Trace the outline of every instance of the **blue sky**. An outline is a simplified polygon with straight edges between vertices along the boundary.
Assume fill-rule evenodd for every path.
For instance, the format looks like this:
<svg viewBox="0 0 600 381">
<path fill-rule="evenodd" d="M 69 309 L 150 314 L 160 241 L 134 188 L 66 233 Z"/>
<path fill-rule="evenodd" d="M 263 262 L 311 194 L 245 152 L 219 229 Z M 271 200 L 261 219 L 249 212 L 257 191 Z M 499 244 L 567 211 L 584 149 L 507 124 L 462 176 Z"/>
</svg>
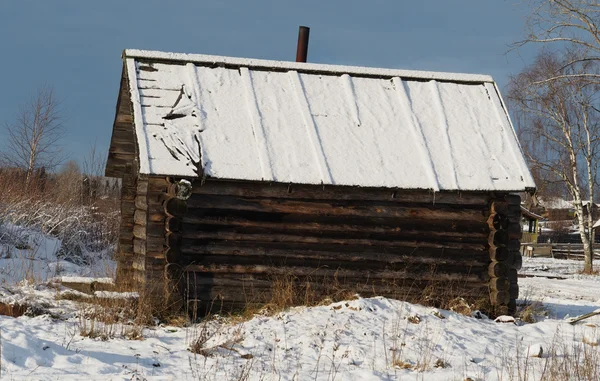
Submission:
<svg viewBox="0 0 600 381">
<path fill-rule="evenodd" d="M 284 60 L 294 60 L 299 24 L 312 27 L 308 56 L 309 62 L 412 69 L 491 74 L 503 89 L 510 75 L 518 73 L 532 59 L 533 47 L 506 54 L 509 44 L 524 36 L 524 24 L 528 11 L 521 0 L 438 0 L 434 1 L 376 0 L 305 0 L 301 1 L 251 0 L 130 1 L 116 0 L 89 1 L 77 0 L 0 0 L 0 128 L 14 120 L 17 109 L 43 84 L 51 85 L 61 100 L 66 136 L 63 143 L 70 158 L 81 162 L 92 143 L 96 142 L 100 152 L 107 152 L 114 116 L 121 70 L 121 50 L 131 48 Z"/>
</svg>

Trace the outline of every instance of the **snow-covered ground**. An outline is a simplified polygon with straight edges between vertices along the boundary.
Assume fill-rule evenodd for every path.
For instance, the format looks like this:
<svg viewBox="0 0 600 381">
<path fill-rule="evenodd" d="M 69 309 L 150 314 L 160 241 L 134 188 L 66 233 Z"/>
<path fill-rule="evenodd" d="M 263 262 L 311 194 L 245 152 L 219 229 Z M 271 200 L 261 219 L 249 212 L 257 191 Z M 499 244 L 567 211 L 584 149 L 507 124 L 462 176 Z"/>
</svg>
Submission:
<svg viewBox="0 0 600 381">
<path fill-rule="evenodd" d="M 57 249 L 49 240 L 41 243 L 38 255 L 30 275 L 41 268 L 46 278 L 35 283 L 10 284 L 8 278 L 16 279 L 16 272 L 4 273 L 4 284 L 0 286 L 0 301 L 15 301 L 38 307 L 26 315 L 16 318 L 0 316 L 1 350 L 0 379 L 15 380 L 351 380 L 525 380 L 524 373 L 530 374 L 528 380 L 550 380 L 550 374 L 559 375 L 558 364 L 572 373 L 573 364 L 595 364 L 595 372 L 599 371 L 600 317 L 593 317 L 572 325 L 567 322 L 569 318 L 600 308 L 600 277 L 579 275 L 582 262 L 525 257 L 522 273 L 533 276 L 519 279 L 523 301 L 543 303 L 537 323 L 501 323 L 485 318 L 468 317 L 456 313 L 383 298 L 358 299 L 310 308 L 298 307 L 270 316 L 256 316 L 250 320 L 216 319 L 197 325 L 182 327 L 160 325 L 144 328 L 142 339 L 132 340 L 117 336 L 106 340 L 81 337 L 83 307 L 72 301 L 56 298 L 66 292 L 51 281 L 57 270 L 49 265 L 57 262 L 60 275 L 89 275 L 94 271 L 86 267 L 62 264 L 50 252 Z M 198 339 L 201 354 L 192 353 L 189 349 Z M 594 379 L 571 374 L 573 379 Z M 3 258 L 0 269 L 9 263 Z M 547 279 L 547 275 L 566 279 Z"/>
</svg>

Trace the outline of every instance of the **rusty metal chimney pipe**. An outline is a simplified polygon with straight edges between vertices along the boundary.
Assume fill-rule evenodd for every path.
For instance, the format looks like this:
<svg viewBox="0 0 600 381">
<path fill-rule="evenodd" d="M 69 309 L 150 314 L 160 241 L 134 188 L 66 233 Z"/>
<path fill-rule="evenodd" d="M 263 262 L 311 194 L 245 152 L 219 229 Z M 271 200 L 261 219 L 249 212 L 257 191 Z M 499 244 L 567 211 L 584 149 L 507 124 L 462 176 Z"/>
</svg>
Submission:
<svg viewBox="0 0 600 381">
<path fill-rule="evenodd" d="M 309 40 L 310 28 L 305 26 L 300 26 L 299 29 L 297 48 L 296 62 L 307 62 L 307 58 L 308 46 Z"/>
</svg>

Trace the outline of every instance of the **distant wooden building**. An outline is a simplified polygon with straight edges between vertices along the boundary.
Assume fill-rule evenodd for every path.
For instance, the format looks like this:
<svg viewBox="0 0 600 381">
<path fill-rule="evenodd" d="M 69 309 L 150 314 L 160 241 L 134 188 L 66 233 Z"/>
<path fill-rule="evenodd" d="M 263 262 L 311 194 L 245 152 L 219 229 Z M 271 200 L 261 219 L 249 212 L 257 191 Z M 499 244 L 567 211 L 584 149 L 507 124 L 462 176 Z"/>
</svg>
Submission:
<svg viewBox="0 0 600 381">
<path fill-rule="evenodd" d="M 539 234 L 539 221 L 544 218 L 537 214 L 532 212 L 525 207 L 521 206 L 521 214 L 522 234 L 521 243 L 537 243 Z"/>
<path fill-rule="evenodd" d="M 470 300 L 485 299 L 497 305 L 513 305 L 518 293 L 516 268 L 519 264 L 520 198 L 510 193 L 533 190 L 534 184 L 495 83 L 487 76 L 365 68 L 126 50 L 106 175 L 123 178 L 121 237 L 118 256 L 118 283 L 133 280 L 132 287 L 145 292 L 180 294 L 184 301 L 235 308 L 250 302 L 266 302 L 281 279 L 287 279 L 307 291 L 329 294 L 347 291 L 427 302 L 426 295 L 439 299 L 460 295 Z"/>
</svg>

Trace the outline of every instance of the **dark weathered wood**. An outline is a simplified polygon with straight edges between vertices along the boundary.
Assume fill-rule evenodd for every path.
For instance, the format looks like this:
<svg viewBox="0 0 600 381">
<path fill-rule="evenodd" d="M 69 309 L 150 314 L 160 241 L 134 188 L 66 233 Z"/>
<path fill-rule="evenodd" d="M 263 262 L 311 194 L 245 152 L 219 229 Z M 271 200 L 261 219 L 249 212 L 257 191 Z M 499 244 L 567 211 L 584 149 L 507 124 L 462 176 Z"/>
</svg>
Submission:
<svg viewBox="0 0 600 381">
<path fill-rule="evenodd" d="M 133 249 L 134 253 L 144 256 L 146 255 L 146 241 L 142 239 L 137 238 L 133 240 Z"/>
<path fill-rule="evenodd" d="M 355 219 L 340 218 L 336 219 L 330 218 L 324 221 L 317 219 L 310 219 L 306 221 L 289 219 L 285 221 L 259 220 L 235 216 L 205 216 L 189 215 L 182 218 L 187 231 L 196 230 L 227 230 L 233 227 L 261 229 L 266 230 L 292 230 L 312 232 L 341 232 L 364 233 L 380 233 L 392 235 L 399 234 L 449 238 L 449 237 L 487 239 L 488 229 L 484 224 L 472 225 L 460 225 L 451 222 L 441 223 L 434 221 L 421 223 L 400 220 L 395 223 L 388 218 L 385 225 L 376 225 L 370 218 L 359 222 Z"/>
<path fill-rule="evenodd" d="M 166 219 L 165 226 L 165 230 L 168 232 L 180 232 L 182 229 L 182 223 L 181 218 L 175 217 L 169 217 Z"/>
<path fill-rule="evenodd" d="M 165 236 L 147 236 L 146 239 L 147 250 L 150 251 L 162 251 L 165 247 Z"/>
<path fill-rule="evenodd" d="M 187 211 L 188 207 L 186 201 L 176 198 L 171 198 L 164 202 L 164 210 L 167 215 L 173 217 L 180 217 L 184 215 Z"/>
<path fill-rule="evenodd" d="M 494 261 L 488 265 L 488 273 L 490 277 L 494 278 L 503 277 L 507 277 L 509 268 L 505 263 L 501 262 Z"/>
<path fill-rule="evenodd" d="M 365 279 L 365 277 L 381 279 L 411 279 L 434 280 L 456 281 L 467 282 L 481 282 L 484 274 L 480 273 L 474 274 L 467 274 L 445 273 L 438 271 L 428 271 L 416 274 L 409 271 L 401 270 L 396 271 L 388 270 L 369 270 L 338 268 L 332 272 L 331 269 L 325 268 L 301 267 L 297 266 L 292 269 L 295 276 L 311 276 L 315 277 L 324 276 L 331 276 L 335 273 L 338 278 L 342 278 Z M 188 265 L 184 267 L 184 271 L 189 272 L 201 272 L 215 274 L 257 274 L 280 275 L 290 275 L 290 268 L 259 265 L 215 265 L 206 266 L 202 265 Z"/>
<path fill-rule="evenodd" d="M 294 273 L 297 267 L 328 269 L 334 271 L 338 269 L 358 269 L 362 271 L 376 269 L 386 269 L 392 271 L 398 271 L 403 270 L 415 274 L 433 273 L 437 272 L 463 274 L 475 274 L 482 280 L 487 279 L 488 263 L 461 261 L 454 261 L 436 262 L 418 257 L 397 258 L 394 262 L 371 260 L 363 257 L 350 260 L 346 257 L 316 259 L 299 256 L 270 256 L 266 259 L 255 256 L 238 256 L 212 255 L 208 254 L 196 261 L 189 262 L 189 257 L 181 261 L 182 265 L 186 263 L 199 264 L 209 267 L 215 265 L 228 265 L 232 263 L 249 267 L 256 266 L 271 266 L 281 268 L 288 266 L 290 273 Z"/>
<path fill-rule="evenodd" d="M 508 291 L 507 290 L 504 290 L 500 291 L 491 291 L 490 294 L 490 300 L 493 306 L 494 305 L 506 305 L 508 304 L 510 300 L 510 296 Z"/>
<path fill-rule="evenodd" d="M 333 186 L 267 183 L 242 181 L 237 182 L 208 179 L 203 184 L 198 181 L 193 182 L 193 193 L 201 195 L 228 195 L 242 197 L 261 197 L 324 200 L 369 200 L 374 201 L 383 200 L 400 203 L 404 202 L 437 205 L 443 204 L 466 205 L 479 205 L 484 206 L 488 204 L 491 195 L 485 192 L 477 193 L 445 192 L 416 191 L 374 188 Z"/>
<path fill-rule="evenodd" d="M 507 201 L 503 200 L 496 199 L 491 202 L 490 208 L 491 214 L 500 214 L 507 215 L 508 210 L 509 208 L 509 204 Z"/>
<path fill-rule="evenodd" d="M 486 223 L 488 216 L 486 207 L 468 209 L 455 206 L 445 206 L 439 205 L 433 206 L 419 206 L 403 205 L 391 202 L 375 201 L 348 201 L 340 200 L 324 201 L 288 200 L 261 198 L 243 198 L 227 196 L 210 196 L 206 195 L 201 197 L 191 197 L 187 202 L 187 208 L 192 209 L 201 209 L 205 208 L 216 209 L 226 209 L 258 212 L 265 213 L 288 213 L 335 216 L 354 216 L 388 218 L 400 218 L 463 221 L 474 221 Z"/>
<path fill-rule="evenodd" d="M 146 227 L 144 226 L 138 225 L 134 225 L 133 230 L 133 237 L 141 239 L 145 239 L 146 237 Z"/>
<path fill-rule="evenodd" d="M 146 211 L 148 208 L 148 204 L 146 196 L 142 196 L 138 195 L 139 196 L 135 197 L 135 205 L 136 209 Z"/>
<path fill-rule="evenodd" d="M 182 238 L 181 234 L 177 233 L 169 232 L 170 233 L 166 233 L 166 245 L 171 248 L 174 248 L 181 247 Z"/>
<path fill-rule="evenodd" d="M 489 282 L 490 289 L 494 291 L 499 291 L 508 290 L 510 283 L 506 277 L 498 277 L 496 278 L 491 278 Z"/>
<path fill-rule="evenodd" d="M 489 255 L 491 260 L 500 262 L 505 261 L 509 258 L 509 252 L 508 248 L 504 247 L 491 247 L 489 251 Z"/>
<path fill-rule="evenodd" d="M 511 283 L 508 290 L 510 298 L 513 299 L 517 299 L 519 296 L 519 287 L 517 283 Z"/>
<path fill-rule="evenodd" d="M 255 257 L 259 260 L 268 261 L 270 257 L 293 258 L 301 258 L 314 260 L 318 264 L 319 259 L 327 260 L 360 261 L 384 261 L 390 263 L 405 262 L 416 262 L 433 264 L 456 263 L 476 266 L 489 264 L 489 259 L 486 251 L 480 251 L 456 249 L 439 249 L 400 247 L 383 249 L 375 247 L 330 245 L 320 245 L 273 243 L 259 243 L 249 242 L 245 244 L 241 242 L 227 242 L 207 243 L 203 245 L 191 245 L 184 239 L 180 251 L 185 256 L 181 260 L 185 263 L 204 261 L 207 255 L 217 255 L 239 257 Z"/>
<path fill-rule="evenodd" d="M 164 223 L 158 222 L 148 222 L 146 226 L 146 234 L 149 236 L 162 238 L 164 239 L 166 232 Z"/>
<path fill-rule="evenodd" d="M 134 222 L 136 225 L 145 226 L 147 222 L 147 216 L 145 211 L 143 210 L 139 210 L 139 209 L 135 211 L 134 216 Z"/>
<path fill-rule="evenodd" d="M 420 247 L 457 249 L 474 250 L 484 250 L 486 247 L 485 243 L 481 243 L 439 242 L 432 242 L 412 240 L 386 240 L 364 239 L 338 238 L 320 237 L 304 235 L 280 234 L 243 234 L 232 232 L 223 232 L 219 231 L 207 232 L 200 231 L 188 232 L 184 230 L 181 236 L 185 239 L 220 241 L 238 241 L 271 242 L 306 243 L 327 244 L 352 245 L 366 245 L 377 246 L 382 248 L 405 247 L 411 247 L 415 248 Z"/>
<path fill-rule="evenodd" d="M 521 252 L 515 252 L 513 256 L 512 260 L 510 264 L 510 268 L 516 270 L 520 270 L 522 267 L 522 255 L 519 253 Z"/>
<path fill-rule="evenodd" d="M 488 222 L 490 229 L 498 230 L 507 229 L 509 225 L 509 220 L 507 216 L 503 214 L 499 213 L 492 213 L 489 218 Z"/>
<path fill-rule="evenodd" d="M 165 256 L 167 263 L 171 263 L 180 265 L 181 252 L 179 248 L 175 247 L 169 247 L 165 252 Z"/>
<path fill-rule="evenodd" d="M 505 246 L 508 242 L 508 233 L 504 230 L 497 230 L 495 231 L 491 231 L 489 234 L 488 244 L 492 247 L 496 248 L 498 247 Z"/>
</svg>

